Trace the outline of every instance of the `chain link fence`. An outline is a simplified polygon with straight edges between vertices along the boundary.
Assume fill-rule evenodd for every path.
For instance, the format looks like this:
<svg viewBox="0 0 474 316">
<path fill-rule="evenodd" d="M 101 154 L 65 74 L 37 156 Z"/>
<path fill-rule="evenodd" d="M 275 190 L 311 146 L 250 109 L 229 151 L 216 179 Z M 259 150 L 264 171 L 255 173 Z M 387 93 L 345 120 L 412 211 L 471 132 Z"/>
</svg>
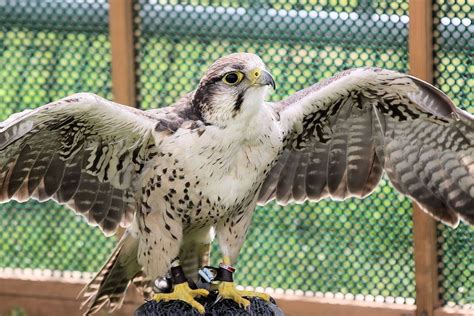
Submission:
<svg viewBox="0 0 474 316">
<path fill-rule="evenodd" d="M 473 61 L 474 43 L 473 39 L 474 29 L 472 22 L 474 7 L 474 2 L 466 0 L 456 1 L 438 0 L 434 2 L 434 40 L 434 83 L 449 95 L 456 105 L 474 114 L 474 70 Z M 438 245 L 440 296 L 442 303 L 449 306 L 462 305 L 466 308 L 474 309 L 474 228 L 465 224 L 453 230 L 440 224 L 438 228 Z"/>
<path fill-rule="evenodd" d="M 218 1 L 202 0 L 175 1 L 157 0 L 135 0 L 134 5 L 138 106 L 144 110 L 170 105 L 183 94 L 195 88 L 202 74 L 215 59 L 232 52 L 245 51 L 259 54 L 275 78 L 278 89 L 271 95 L 271 100 L 278 100 L 349 67 L 374 66 L 408 72 L 408 0 L 378 1 L 350 0 L 303 1 L 283 0 L 247 1 L 225 0 Z M 384 179 L 372 196 L 363 200 L 351 199 L 344 202 L 323 201 L 282 207 L 273 203 L 257 209 L 250 232 L 239 259 L 237 281 L 245 286 L 274 288 L 281 292 L 414 304 L 415 291 L 411 202 L 396 192 Z M 77 91 L 89 91 L 111 99 L 110 45 L 107 39 L 107 0 L 33 1 L 7 0 L 0 4 L 0 119 L 23 108 L 37 106 Z M 104 238 L 97 229 L 89 228 L 81 218 L 52 203 L 42 204 L 32 202 L 24 204 L 12 203 L 0 205 L 0 267 L 19 268 L 38 268 L 54 270 L 96 271 L 114 246 L 114 238 Z M 436 83 L 460 105 L 472 109 L 472 41 L 468 44 L 472 31 L 472 24 L 462 27 L 457 22 L 441 23 L 445 18 L 468 20 L 473 7 L 466 1 L 460 7 L 438 0 L 435 9 L 435 49 Z M 440 226 L 438 231 L 442 301 L 450 305 L 468 305 L 473 302 L 472 285 L 474 230 L 465 225 L 454 231 Z M 219 250 L 213 247 L 213 264 L 219 261 Z M 450 40 L 454 33 L 466 42 Z"/>
<path fill-rule="evenodd" d="M 0 2 L 0 120 L 4 120 L 10 115 L 23 109 L 36 107 L 76 92 L 90 91 L 112 99 L 110 67 L 111 61 L 107 19 L 108 11 L 107 0 L 75 1 L 6 0 Z M 52 202 L 41 204 L 35 201 L 22 204 L 12 202 L 0 205 L 0 268 L 20 268 L 56 270 L 60 274 L 64 271 L 96 272 L 114 248 L 115 238 L 105 238 L 99 230 L 89 227 L 81 217 L 75 215 L 71 211 Z M 86 277 L 91 274 L 78 274 Z"/>
</svg>

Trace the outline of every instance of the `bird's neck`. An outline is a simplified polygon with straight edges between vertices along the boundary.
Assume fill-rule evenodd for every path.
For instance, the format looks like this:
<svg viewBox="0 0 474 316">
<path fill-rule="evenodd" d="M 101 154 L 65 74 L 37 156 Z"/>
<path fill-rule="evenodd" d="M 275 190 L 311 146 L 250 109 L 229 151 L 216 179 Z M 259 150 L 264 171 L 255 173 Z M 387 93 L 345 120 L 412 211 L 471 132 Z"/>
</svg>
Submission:
<svg viewBox="0 0 474 316">
<path fill-rule="evenodd" d="M 252 124 L 263 115 L 265 115 L 265 97 L 267 93 L 267 87 L 261 87 L 255 88 L 253 87 L 246 90 L 244 94 L 239 95 L 229 94 L 215 94 L 211 97 L 207 96 L 201 96 L 199 89 L 195 92 L 192 101 L 192 107 L 198 111 L 202 117 L 203 121 L 208 124 L 216 126 L 223 129 L 226 128 L 235 129 L 247 128 L 247 126 Z"/>
<path fill-rule="evenodd" d="M 281 141 L 281 134 L 275 121 L 271 114 L 271 108 L 265 104 L 254 116 L 247 120 L 240 120 L 229 126 L 222 128 L 211 125 L 206 127 L 206 131 L 199 137 L 194 137 L 191 142 L 192 146 L 187 147 L 182 157 L 177 158 L 186 163 L 185 169 L 187 173 L 192 174 L 202 180 L 207 185 L 203 190 L 203 194 L 222 197 L 221 204 L 230 206 L 238 200 L 242 200 L 263 181 L 265 170 L 274 159 L 280 149 Z"/>
<path fill-rule="evenodd" d="M 222 129 L 231 138 L 233 138 L 232 142 L 239 144 L 248 144 L 250 145 L 255 142 L 258 142 L 260 138 L 265 136 L 270 131 L 270 126 L 274 124 L 272 117 L 271 110 L 265 103 L 263 103 L 254 107 L 244 113 L 237 116 Z"/>
</svg>

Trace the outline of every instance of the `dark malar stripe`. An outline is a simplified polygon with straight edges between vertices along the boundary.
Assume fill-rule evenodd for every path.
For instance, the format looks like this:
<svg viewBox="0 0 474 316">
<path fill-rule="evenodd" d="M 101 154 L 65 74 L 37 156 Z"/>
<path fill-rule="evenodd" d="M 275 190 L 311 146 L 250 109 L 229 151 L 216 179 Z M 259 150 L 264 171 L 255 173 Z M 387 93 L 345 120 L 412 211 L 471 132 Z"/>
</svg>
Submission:
<svg viewBox="0 0 474 316">
<path fill-rule="evenodd" d="M 236 101 L 234 107 L 234 115 L 235 115 L 239 112 L 240 112 L 241 107 L 243 102 L 245 92 L 242 92 L 237 96 Z"/>
</svg>

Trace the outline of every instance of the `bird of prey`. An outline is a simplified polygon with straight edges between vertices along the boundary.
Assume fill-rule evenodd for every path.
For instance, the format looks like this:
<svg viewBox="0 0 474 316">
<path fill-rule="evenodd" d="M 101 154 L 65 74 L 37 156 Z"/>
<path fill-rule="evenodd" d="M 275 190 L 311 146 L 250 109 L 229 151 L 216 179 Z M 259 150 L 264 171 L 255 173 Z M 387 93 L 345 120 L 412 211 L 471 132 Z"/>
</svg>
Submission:
<svg viewBox="0 0 474 316">
<path fill-rule="evenodd" d="M 474 225 L 474 119 L 470 114 L 457 108 L 440 90 L 412 76 L 378 68 L 363 68 L 348 70 L 296 93 L 281 102 L 269 103 L 264 101 L 270 86 L 275 87 L 274 80 L 259 57 L 248 53 L 237 53 L 220 58 L 210 66 L 195 90 L 185 95 L 172 106 L 149 111 L 122 106 L 89 93 L 76 94 L 38 108 L 13 115 L 0 125 L 0 201 L 36 199 L 40 201 L 51 199 L 68 206 L 110 235 L 120 226 L 128 227 L 113 253 L 101 270 L 85 289 L 87 315 L 106 305 L 111 312 L 120 306 L 130 283 L 139 285 L 171 273 L 174 285 L 172 293 L 154 295 L 155 300 L 183 300 L 203 313 L 205 308 L 193 298 L 207 295 L 207 290 L 190 288 L 186 275 L 194 278 L 199 267 L 206 263 L 210 244 L 216 234 L 223 258 L 218 275 L 220 295 L 245 306 L 250 303 L 243 296 L 257 296 L 268 299 L 265 294 L 236 290 L 232 280 L 233 268 L 246 235 L 255 206 L 275 199 L 280 204 L 326 198 L 341 199 L 366 196 L 372 192 L 385 171 L 395 188 L 416 201 L 423 210 L 451 226 L 456 226 L 460 219 Z"/>
</svg>

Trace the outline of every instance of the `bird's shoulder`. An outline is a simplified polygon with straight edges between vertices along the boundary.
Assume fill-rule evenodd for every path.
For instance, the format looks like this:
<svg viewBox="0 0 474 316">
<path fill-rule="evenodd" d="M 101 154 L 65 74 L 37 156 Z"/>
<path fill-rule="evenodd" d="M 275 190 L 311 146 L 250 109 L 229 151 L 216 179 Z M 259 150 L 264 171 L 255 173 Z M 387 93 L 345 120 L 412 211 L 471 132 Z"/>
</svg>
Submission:
<svg viewBox="0 0 474 316">
<path fill-rule="evenodd" d="M 179 129 L 185 128 L 186 129 L 202 129 L 206 125 L 198 109 L 195 108 L 192 103 L 193 92 L 190 92 L 182 97 L 176 102 L 170 106 L 146 111 L 147 114 L 152 115 L 156 121 L 155 132 L 162 132 L 170 134 L 174 134 Z"/>
</svg>

